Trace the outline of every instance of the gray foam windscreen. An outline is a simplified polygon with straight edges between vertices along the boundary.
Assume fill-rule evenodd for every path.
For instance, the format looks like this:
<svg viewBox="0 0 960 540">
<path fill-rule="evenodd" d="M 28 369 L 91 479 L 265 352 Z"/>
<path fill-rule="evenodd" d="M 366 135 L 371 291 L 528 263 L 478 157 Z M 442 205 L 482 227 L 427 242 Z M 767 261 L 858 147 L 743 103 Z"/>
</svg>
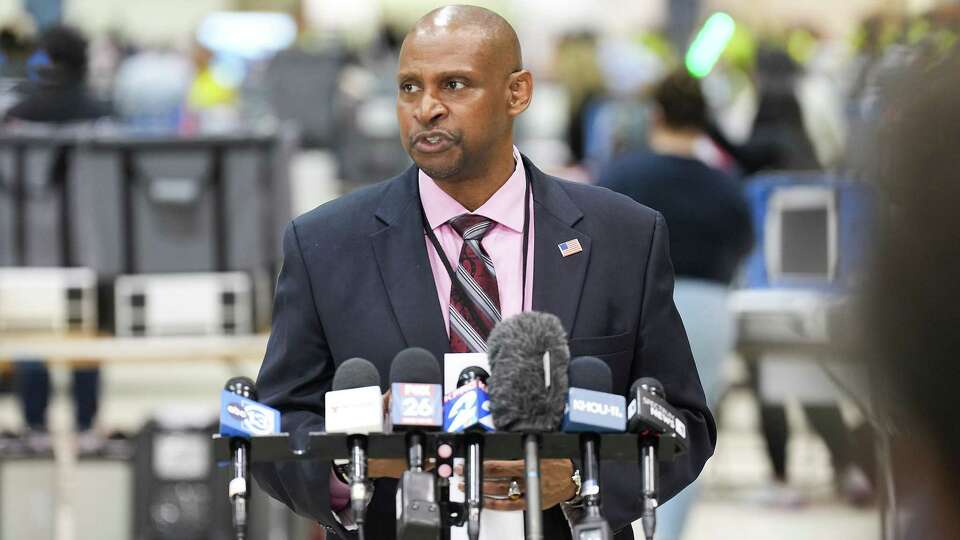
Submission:
<svg viewBox="0 0 960 540">
<path fill-rule="evenodd" d="M 391 365 L 390 372 L 390 383 L 410 383 L 433 384 L 442 384 L 442 375 L 439 364 L 436 358 L 431 352 L 419 347 L 412 347 L 404 350 L 397 354 Z"/>
<path fill-rule="evenodd" d="M 595 357 L 589 356 L 585 356 L 572 359 L 569 366 L 569 386 L 572 388 L 578 388 L 590 390 L 598 392 L 608 393 L 612 393 L 612 374 L 608 365 L 603 361 Z"/>
<path fill-rule="evenodd" d="M 376 367 L 370 362 L 362 358 L 352 358 L 343 362 L 337 369 L 334 376 L 332 386 L 332 390 L 336 391 L 373 386 L 380 386 L 380 376 Z"/>
<path fill-rule="evenodd" d="M 493 329 L 487 341 L 491 373 L 489 383 L 489 392 L 494 422 L 498 430 L 534 432 L 557 430 L 562 418 L 568 384 L 568 369 L 570 357 L 566 334 L 560 321 L 555 315 L 537 312 L 524 312 L 503 320 Z M 549 350 L 549 387 L 544 372 L 544 354 Z"/>
</svg>

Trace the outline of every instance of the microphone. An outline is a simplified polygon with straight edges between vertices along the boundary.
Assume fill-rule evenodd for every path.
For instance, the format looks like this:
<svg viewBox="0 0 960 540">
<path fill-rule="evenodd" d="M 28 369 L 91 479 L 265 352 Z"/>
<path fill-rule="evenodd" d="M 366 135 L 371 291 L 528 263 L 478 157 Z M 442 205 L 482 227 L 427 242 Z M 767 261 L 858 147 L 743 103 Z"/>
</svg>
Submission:
<svg viewBox="0 0 960 540">
<path fill-rule="evenodd" d="M 392 431 L 406 431 L 408 470 L 403 473 L 400 482 L 400 506 L 397 518 L 397 540 L 435 540 L 441 528 L 441 519 L 436 494 L 435 476 L 423 470 L 424 458 L 423 443 L 425 430 L 437 429 L 443 426 L 441 391 L 442 376 L 439 365 L 433 354 L 423 348 L 410 348 L 399 352 L 392 362 L 390 371 L 391 393 L 389 417 Z"/>
<path fill-rule="evenodd" d="M 569 352 L 566 335 L 560 320 L 554 315 L 538 312 L 524 312 L 505 319 L 495 326 L 487 340 L 488 354 L 491 368 L 490 387 L 491 413 L 498 429 L 523 433 L 526 498 L 525 526 L 526 538 L 532 540 L 543 540 L 541 485 L 538 454 L 540 440 L 538 433 L 553 431 L 559 426 L 563 413 L 568 384 Z"/>
<path fill-rule="evenodd" d="M 443 426 L 442 397 L 442 376 L 438 362 L 431 352 L 421 348 L 408 348 L 397 354 L 392 363 L 390 372 L 391 394 L 389 417 L 392 431 L 404 431 L 408 433 L 408 465 L 410 470 L 423 471 L 423 431 L 439 429 Z"/>
<path fill-rule="evenodd" d="M 228 494 L 233 506 L 233 524 L 237 540 L 245 540 L 247 531 L 248 519 L 248 505 L 252 486 L 249 481 L 249 436 L 279 433 L 280 413 L 276 410 L 256 402 L 257 397 L 254 382 L 246 377 L 234 377 L 227 382 L 221 393 L 220 424 L 220 435 L 229 436 L 232 456 L 233 476 L 228 486 Z"/>
<path fill-rule="evenodd" d="M 643 505 L 641 523 L 647 540 L 652 540 L 656 529 L 656 510 L 658 506 L 658 488 L 659 478 L 658 449 L 660 453 L 660 459 L 672 459 L 678 453 L 684 452 L 687 448 L 686 427 L 678 411 L 666 402 L 666 397 L 661 383 L 653 378 L 641 378 L 634 382 L 630 391 L 631 400 L 627 410 L 629 432 L 639 434 L 638 442 L 640 451 Z"/>
<path fill-rule="evenodd" d="M 383 409 L 379 373 L 373 364 L 363 358 L 352 358 L 343 362 L 335 372 L 331 389 L 325 396 L 326 430 L 332 433 L 347 433 L 350 452 L 349 477 L 351 509 L 354 520 L 361 529 L 365 519 L 366 504 L 369 490 L 366 477 L 367 461 L 366 450 L 368 433 L 378 433 L 383 431 Z"/>
<path fill-rule="evenodd" d="M 465 506 L 468 537 L 472 540 L 478 540 L 480 531 L 480 515 L 482 508 L 483 461 L 482 452 L 483 439 L 481 433 L 494 430 L 492 414 L 490 412 L 490 401 L 486 384 L 489 378 L 487 371 L 477 366 L 470 366 L 462 370 L 458 377 L 457 388 L 445 396 L 444 413 L 444 430 L 448 432 L 465 432 L 466 455 L 464 480 L 465 484 Z"/>
<path fill-rule="evenodd" d="M 600 443 L 600 432 L 624 432 L 626 427 L 626 405 L 624 396 L 612 394 L 612 374 L 608 365 L 595 357 L 579 357 L 572 360 L 569 367 L 569 389 L 562 428 L 564 432 L 580 433 L 581 473 L 582 477 L 580 494 L 583 499 L 584 514 L 572 529 L 572 539 L 577 540 L 610 540 L 612 536 L 608 523 L 600 513 L 600 496 L 598 450 Z"/>
</svg>

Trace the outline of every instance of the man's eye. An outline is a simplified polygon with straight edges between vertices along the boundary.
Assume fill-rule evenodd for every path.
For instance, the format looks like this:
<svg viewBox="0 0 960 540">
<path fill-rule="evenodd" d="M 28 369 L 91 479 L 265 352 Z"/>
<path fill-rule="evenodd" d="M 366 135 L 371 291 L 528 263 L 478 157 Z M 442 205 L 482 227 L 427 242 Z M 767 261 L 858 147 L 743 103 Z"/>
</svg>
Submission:
<svg viewBox="0 0 960 540">
<path fill-rule="evenodd" d="M 447 88 L 451 90 L 460 90 L 464 88 L 465 88 L 465 84 L 461 81 L 448 81 L 446 84 Z"/>
<path fill-rule="evenodd" d="M 418 86 L 412 83 L 404 83 L 400 85 L 400 87 L 401 91 L 405 93 L 410 93 L 414 92 L 418 90 Z"/>
</svg>

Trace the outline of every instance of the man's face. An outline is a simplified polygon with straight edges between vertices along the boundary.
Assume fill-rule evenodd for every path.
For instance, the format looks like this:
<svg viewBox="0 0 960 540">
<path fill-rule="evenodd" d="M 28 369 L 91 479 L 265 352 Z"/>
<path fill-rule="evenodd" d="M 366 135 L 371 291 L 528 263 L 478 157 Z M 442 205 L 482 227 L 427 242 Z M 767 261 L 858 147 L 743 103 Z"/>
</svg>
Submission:
<svg viewBox="0 0 960 540">
<path fill-rule="evenodd" d="M 483 166 L 486 156 L 509 136 L 513 112 L 510 108 L 510 67 L 498 61 L 494 50 L 478 30 L 460 29 L 429 34 L 411 34 L 404 43 L 399 57 L 397 112 L 403 146 L 420 169 L 435 179 L 442 180 L 473 176 Z"/>
</svg>

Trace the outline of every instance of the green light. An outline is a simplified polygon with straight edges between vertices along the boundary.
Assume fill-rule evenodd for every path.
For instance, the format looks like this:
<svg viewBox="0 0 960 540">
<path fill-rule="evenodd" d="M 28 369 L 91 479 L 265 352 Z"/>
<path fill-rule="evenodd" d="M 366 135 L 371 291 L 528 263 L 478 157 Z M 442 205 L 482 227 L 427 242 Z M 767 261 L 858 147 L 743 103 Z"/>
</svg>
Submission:
<svg viewBox="0 0 960 540">
<path fill-rule="evenodd" d="M 701 78 L 709 74 L 733 36 L 736 26 L 732 16 L 722 12 L 717 12 L 710 16 L 706 21 L 687 51 L 685 62 L 687 69 L 694 77 Z"/>
</svg>

